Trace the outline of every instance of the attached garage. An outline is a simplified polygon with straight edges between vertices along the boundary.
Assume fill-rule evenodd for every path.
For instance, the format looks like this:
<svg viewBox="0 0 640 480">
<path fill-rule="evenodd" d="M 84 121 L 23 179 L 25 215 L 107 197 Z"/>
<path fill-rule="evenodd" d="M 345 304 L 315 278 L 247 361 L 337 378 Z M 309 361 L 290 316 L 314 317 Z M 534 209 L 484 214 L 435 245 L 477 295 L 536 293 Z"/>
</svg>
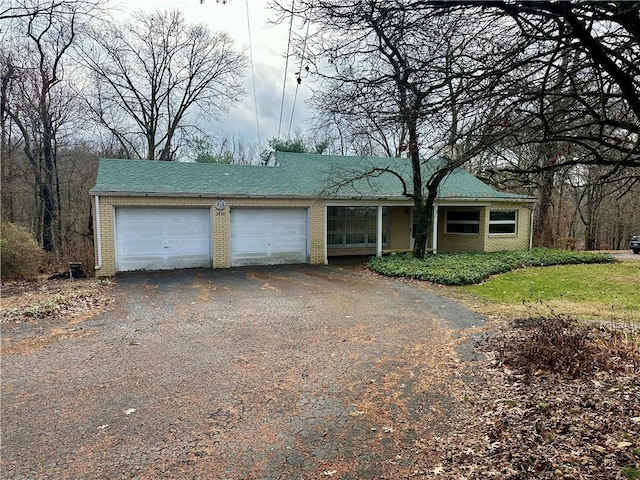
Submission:
<svg viewBox="0 0 640 480">
<path fill-rule="evenodd" d="M 309 262 L 308 247 L 308 221 L 306 208 L 232 208 L 230 212 L 231 228 L 231 266 L 305 263 Z"/>
<path fill-rule="evenodd" d="M 212 268 L 211 249 L 211 214 L 209 208 L 115 207 L 116 270 L 120 272 L 139 270 L 162 270 L 186 268 Z"/>
</svg>

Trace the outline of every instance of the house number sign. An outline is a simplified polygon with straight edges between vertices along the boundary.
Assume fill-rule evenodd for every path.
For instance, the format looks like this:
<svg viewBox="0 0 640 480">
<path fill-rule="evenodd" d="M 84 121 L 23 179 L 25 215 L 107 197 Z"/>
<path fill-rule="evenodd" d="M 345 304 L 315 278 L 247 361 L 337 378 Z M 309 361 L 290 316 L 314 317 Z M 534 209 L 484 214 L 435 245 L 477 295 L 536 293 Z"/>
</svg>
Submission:
<svg viewBox="0 0 640 480">
<path fill-rule="evenodd" d="M 218 216 L 220 216 L 224 215 L 224 211 L 226 207 L 226 203 L 225 200 L 221 199 L 217 199 L 214 205 L 217 212 L 216 212 Z"/>
</svg>

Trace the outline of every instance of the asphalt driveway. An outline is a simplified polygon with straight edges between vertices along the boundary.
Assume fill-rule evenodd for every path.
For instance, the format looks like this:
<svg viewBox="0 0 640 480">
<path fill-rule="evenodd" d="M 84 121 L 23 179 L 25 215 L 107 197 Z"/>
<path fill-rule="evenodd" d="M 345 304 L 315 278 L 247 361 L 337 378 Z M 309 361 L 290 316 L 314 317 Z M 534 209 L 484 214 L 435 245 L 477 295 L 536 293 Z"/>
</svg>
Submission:
<svg viewBox="0 0 640 480">
<path fill-rule="evenodd" d="M 450 301 L 405 282 L 378 277 L 355 266 L 335 267 L 290 266 L 221 270 L 198 270 L 118 276 L 115 308 L 78 326 L 72 335 L 26 355 L 3 355 L 1 478 L 24 479 L 305 479 L 322 478 L 361 479 L 430 478 L 430 464 L 421 442 L 443 431 L 461 403 L 448 395 L 448 386 L 457 373 L 456 337 L 484 320 Z"/>
</svg>

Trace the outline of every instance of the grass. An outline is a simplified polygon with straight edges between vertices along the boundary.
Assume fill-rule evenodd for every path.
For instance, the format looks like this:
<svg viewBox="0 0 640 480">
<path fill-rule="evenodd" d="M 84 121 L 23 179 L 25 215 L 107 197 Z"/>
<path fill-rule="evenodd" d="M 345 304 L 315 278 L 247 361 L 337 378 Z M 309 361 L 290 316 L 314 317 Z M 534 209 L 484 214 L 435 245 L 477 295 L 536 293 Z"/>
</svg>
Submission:
<svg viewBox="0 0 640 480">
<path fill-rule="evenodd" d="M 548 317 L 559 314 L 577 319 L 640 323 L 640 297 L 637 292 L 640 281 L 640 264 L 636 262 L 615 263 L 615 259 L 610 255 L 588 252 L 574 252 L 538 248 L 530 251 L 460 254 L 442 254 L 419 260 L 407 255 L 398 255 L 372 259 L 369 263 L 370 269 L 386 275 L 405 277 L 458 287 L 449 291 L 483 315 L 512 318 L 538 316 Z"/>
<path fill-rule="evenodd" d="M 481 313 L 513 316 L 532 315 L 548 315 L 552 313 L 559 313 L 579 319 L 640 322 L 640 297 L 638 293 L 640 282 L 640 264 L 635 262 L 613 264 L 573 265 L 553 266 L 542 268 L 525 268 L 496 276 L 481 284 L 462 287 L 460 290 L 484 301 L 490 301 L 493 305 L 484 305 L 477 308 Z"/>
</svg>

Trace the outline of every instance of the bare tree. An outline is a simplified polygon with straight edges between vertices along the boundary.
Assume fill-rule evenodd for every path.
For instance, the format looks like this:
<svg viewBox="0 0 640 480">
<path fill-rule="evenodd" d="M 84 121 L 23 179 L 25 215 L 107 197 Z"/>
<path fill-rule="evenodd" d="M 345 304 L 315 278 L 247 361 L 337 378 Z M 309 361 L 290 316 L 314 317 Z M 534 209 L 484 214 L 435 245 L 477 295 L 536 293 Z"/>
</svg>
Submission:
<svg viewBox="0 0 640 480">
<path fill-rule="evenodd" d="M 432 211 L 439 184 L 452 170 L 462 165 L 483 149 L 499 140 L 505 129 L 500 120 L 501 97 L 489 94 L 498 87 L 493 58 L 482 45 L 486 42 L 493 47 L 498 38 L 488 34 L 489 25 L 478 15 L 473 25 L 458 13 L 450 15 L 430 14 L 422 7 L 407 0 L 352 2 L 325 1 L 298 1 L 295 11 L 291 12 L 285 6 L 279 5 L 282 15 L 292 14 L 312 25 L 311 34 L 304 42 L 305 60 L 311 73 L 322 79 L 324 87 L 315 98 L 315 105 L 335 124 L 347 125 L 353 137 L 367 137 L 384 153 L 395 156 L 407 155 L 411 170 L 411 179 L 392 168 L 372 169 L 367 172 L 350 172 L 355 180 L 365 175 L 395 175 L 404 185 L 404 194 L 413 200 L 416 224 L 414 256 L 424 257 L 432 219 Z M 430 162 L 439 168 L 425 169 L 423 159 L 447 153 L 449 162 Z M 470 48 L 473 54 L 464 53 L 464 48 Z"/>
<path fill-rule="evenodd" d="M 50 14 L 54 12 L 58 13 L 62 11 L 70 11 L 85 4 L 84 0 L 63 0 L 44 2 L 40 2 L 29 0 L 10 0 L 0 6 L 0 20 L 22 19 L 34 16 L 35 15 Z"/>
<path fill-rule="evenodd" d="M 66 79 L 68 55 L 82 25 L 96 6 L 96 2 L 64 2 L 43 8 L 37 0 L 20 2 L 11 7 L 10 35 L 13 41 L 8 50 L 2 52 L 2 126 L 3 148 L 14 127 L 20 133 L 23 151 L 30 165 L 37 190 L 38 210 L 41 216 L 36 226 L 45 251 L 53 251 L 59 238 L 59 181 L 57 175 L 57 157 L 63 126 L 68 123 L 69 106 L 73 101 Z"/>
<path fill-rule="evenodd" d="M 391 155 L 395 141 L 387 141 L 389 131 L 405 135 L 410 159 L 416 147 L 423 152 L 440 141 L 455 158 L 454 166 L 478 155 L 494 154 L 503 158 L 489 174 L 520 176 L 524 185 L 537 187 L 539 202 L 535 227 L 537 242 L 551 246 L 555 242 L 551 215 L 558 173 L 583 165 L 607 166 L 591 170 L 604 178 L 615 177 L 618 171 L 639 166 L 640 119 L 638 110 L 640 50 L 640 2 L 500 2 L 400 0 L 392 2 L 298 2 L 296 15 L 319 26 L 317 34 L 307 39 L 306 50 L 322 54 L 329 62 L 328 68 L 308 53 L 310 69 L 333 82 L 325 95 L 315 98 L 334 125 L 341 125 L 341 134 L 355 126 L 379 148 Z M 437 184 L 437 174 L 431 186 L 415 172 L 413 179 L 416 184 L 409 195 L 418 199 L 417 184 L 424 184 L 424 205 L 429 205 L 429 195 Z M 528 145 L 530 154 L 522 158 L 515 153 Z M 590 177 L 594 187 L 590 191 L 597 193 L 598 178 Z M 415 202 L 417 217 L 421 218 L 420 202 Z M 392 128 L 393 121 L 406 128 Z"/>
<path fill-rule="evenodd" d="M 183 137 L 194 127 L 196 112 L 205 117 L 215 117 L 239 100 L 242 93 L 241 76 L 248 62 L 244 53 L 235 51 L 229 36 L 223 33 L 212 33 L 203 25 L 188 25 L 180 11 L 166 11 L 148 15 L 141 13 L 134 15 L 134 20 L 124 25 L 108 25 L 95 31 L 92 44 L 83 45 L 83 55 L 94 76 L 94 91 L 87 95 L 87 105 L 94 118 L 117 142 L 127 157 L 166 160 L 175 159 Z"/>
<path fill-rule="evenodd" d="M 589 166 L 588 184 L 582 187 L 580 206 L 584 210 L 588 204 L 591 210 L 580 217 L 589 225 L 585 232 L 585 246 L 595 248 L 597 242 L 599 205 L 606 190 L 600 186 L 620 177 L 628 177 L 631 183 L 640 182 L 638 171 L 640 164 L 640 119 L 638 106 L 640 99 L 640 2 L 524 2 L 421 2 L 429 11 L 437 10 L 449 16 L 453 10 L 473 16 L 480 6 L 485 14 L 494 16 L 495 21 L 514 25 L 519 33 L 512 37 L 524 53 L 517 62 L 502 62 L 505 84 L 510 85 L 511 97 L 505 99 L 505 121 L 518 126 L 507 141 L 502 142 L 492 153 L 506 160 L 494 166 L 486 173 L 504 178 L 505 174 L 537 186 L 538 202 L 535 226 L 535 242 L 553 247 L 558 236 L 554 231 L 552 211 L 556 188 L 562 188 L 558 175 L 568 171 L 579 172 L 585 165 Z M 536 154 L 526 156 L 512 155 L 524 148 Z"/>
<path fill-rule="evenodd" d="M 440 11 L 444 16 L 456 11 L 472 16 L 481 11 L 488 15 L 494 15 L 495 21 L 515 25 L 519 32 L 518 42 L 525 52 L 518 62 L 505 62 L 502 66 L 506 80 L 519 78 L 524 89 L 512 98 L 510 116 L 524 118 L 537 125 L 536 131 L 523 129 L 522 134 L 513 138 L 519 143 L 556 143 L 571 144 L 573 151 L 557 158 L 557 162 L 541 167 L 548 169 L 579 164 L 609 165 L 620 168 L 640 166 L 640 2 L 560 1 L 520 1 L 512 2 L 456 0 L 452 2 L 442 1 L 418 2 L 429 11 Z M 531 73 L 531 66 L 537 67 L 538 75 Z"/>
<path fill-rule="evenodd" d="M 201 163 L 227 163 L 239 165 L 256 165 L 260 163 L 259 149 L 257 143 L 251 144 L 247 143 L 240 138 L 233 137 L 209 137 L 205 135 L 187 139 L 188 159 Z"/>
</svg>

